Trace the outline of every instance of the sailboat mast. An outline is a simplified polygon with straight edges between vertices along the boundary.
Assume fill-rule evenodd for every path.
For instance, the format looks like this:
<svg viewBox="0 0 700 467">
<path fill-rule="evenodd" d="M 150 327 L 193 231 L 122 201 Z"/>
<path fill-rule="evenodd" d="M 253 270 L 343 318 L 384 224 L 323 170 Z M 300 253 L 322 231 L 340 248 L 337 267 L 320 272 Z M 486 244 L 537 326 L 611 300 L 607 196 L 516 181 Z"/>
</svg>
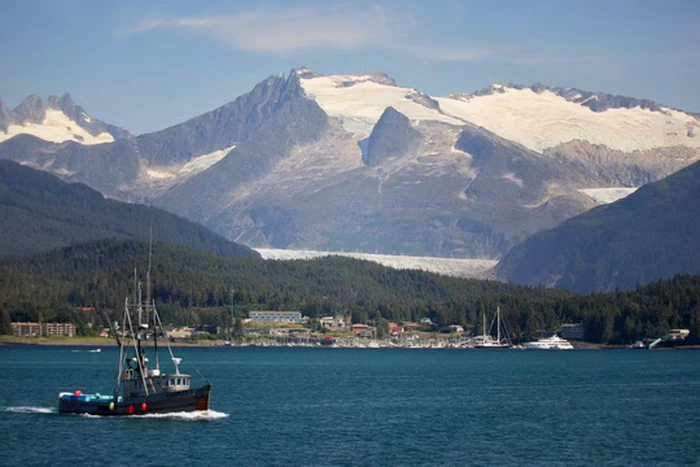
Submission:
<svg viewBox="0 0 700 467">
<path fill-rule="evenodd" d="M 500 332 L 501 328 L 500 319 L 500 308 L 501 307 L 497 306 L 497 338 L 499 345 L 501 341 L 501 336 Z"/>
</svg>

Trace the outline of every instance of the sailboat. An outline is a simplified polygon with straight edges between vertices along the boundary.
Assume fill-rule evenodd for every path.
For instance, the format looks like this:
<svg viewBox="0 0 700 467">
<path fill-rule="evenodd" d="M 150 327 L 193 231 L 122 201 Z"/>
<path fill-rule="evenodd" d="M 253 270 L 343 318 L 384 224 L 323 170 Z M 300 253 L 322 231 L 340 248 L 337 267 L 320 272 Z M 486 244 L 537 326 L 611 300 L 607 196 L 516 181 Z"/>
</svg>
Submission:
<svg viewBox="0 0 700 467">
<path fill-rule="evenodd" d="M 496 315 L 492 321 L 488 331 L 488 333 L 486 327 L 486 313 L 482 314 L 482 318 L 483 322 L 482 327 L 482 335 L 474 337 L 472 341 L 474 348 L 508 348 L 512 346 L 512 344 L 509 338 L 505 322 L 501 320 L 500 311 L 500 307 L 497 307 Z M 495 338 L 491 335 L 491 331 L 494 326 L 495 323 L 497 337 Z"/>
<path fill-rule="evenodd" d="M 63 413 L 74 413 L 109 416 L 209 410 L 211 386 L 208 382 L 201 386 L 193 388 L 191 375 L 181 373 L 179 367 L 183 359 L 174 356 L 154 302 L 150 300 L 150 251 L 149 253 L 149 269 L 147 277 L 147 301 L 142 303 L 142 288 L 136 279 L 136 298 L 131 304 L 126 297 L 119 334 L 113 328 L 119 347 L 119 360 L 117 376 L 112 394 L 85 394 L 78 390 L 71 392 L 60 392 L 58 399 L 58 412 Z M 174 372 L 166 373 L 161 371 L 158 352 L 158 337 L 159 329 L 165 339 L 170 359 L 174 367 Z M 147 357 L 143 342 L 150 337 L 153 343 L 153 364 Z"/>
</svg>

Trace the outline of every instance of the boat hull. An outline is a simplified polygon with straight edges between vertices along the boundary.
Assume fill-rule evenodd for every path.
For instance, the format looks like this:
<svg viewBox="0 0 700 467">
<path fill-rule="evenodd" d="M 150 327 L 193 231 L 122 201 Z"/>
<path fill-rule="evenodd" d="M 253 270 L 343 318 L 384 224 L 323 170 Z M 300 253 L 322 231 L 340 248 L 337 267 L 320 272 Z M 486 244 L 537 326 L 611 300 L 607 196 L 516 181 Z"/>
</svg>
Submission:
<svg viewBox="0 0 700 467">
<path fill-rule="evenodd" d="M 184 412 L 209 410 L 211 385 L 207 384 L 199 388 L 181 391 L 157 393 L 129 400 L 120 400 L 114 404 L 114 400 L 101 398 L 94 400 L 88 397 L 62 395 L 59 399 L 58 409 L 59 413 L 70 413 L 106 416 L 141 415 L 152 413 Z M 113 403 L 113 407 L 109 406 Z"/>
</svg>

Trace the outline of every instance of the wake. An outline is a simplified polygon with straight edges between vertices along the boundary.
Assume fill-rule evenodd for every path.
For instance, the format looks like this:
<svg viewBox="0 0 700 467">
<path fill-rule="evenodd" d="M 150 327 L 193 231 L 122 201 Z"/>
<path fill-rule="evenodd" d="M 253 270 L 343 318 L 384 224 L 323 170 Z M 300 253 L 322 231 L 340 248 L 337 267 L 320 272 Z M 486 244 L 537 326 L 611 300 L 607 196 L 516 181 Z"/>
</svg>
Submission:
<svg viewBox="0 0 700 467">
<path fill-rule="evenodd" d="M 205 421 L 221 419 L 229 417 L 229 414 L 212 410 L 208 410 L 204 411 L 181 412 L 163 413 L 156 413 L 135 415 L 130 418 L 159 419 L 171 419 L 189 421 Z"/>
<path fill-rule="evenodd" d="M 13 413 L 26 414 L 52 414 L 57 412 L 54 408 L 39 407 L 25 406 L 15 406 L 13 407 L 9 407 L 5 408 L 5 412 Z"/>
<path fill-rule="evenodd" d="M 115 417 L 89 414 L 82 414 L 80 415 L 86 418 L 105 418 L 136 419 L 165 419 L 187 421 L 210 421 L 219 419 L 228 418 L 229 414 L 212 410 L 208 410 L 204 411 L 182 412 L 160 413 L 153 413 L 129 415 Z"/>
</svg>

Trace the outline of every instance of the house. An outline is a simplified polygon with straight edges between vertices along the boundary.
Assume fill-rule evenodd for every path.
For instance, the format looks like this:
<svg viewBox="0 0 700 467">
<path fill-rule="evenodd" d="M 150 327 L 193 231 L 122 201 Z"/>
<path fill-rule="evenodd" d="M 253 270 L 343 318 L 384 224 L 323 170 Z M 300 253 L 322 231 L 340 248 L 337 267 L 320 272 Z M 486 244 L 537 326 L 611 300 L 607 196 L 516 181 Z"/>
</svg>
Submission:
<svg viewBox="0 0 700 467">
<path fill-rule="evenodd" d="M 363 330 L 365 330 L 369 328 L 369 326 L 364 324 L 353 324 L 351 327 L 351 331 L 354 332 L 359 332 Z"/>
<path fill-rule="evenodd" d="M 419 322 L 421 326 L 428 327 L 432 327 L 437 326 L 430 318 L 426 317 L 423 317 Z"/>
<path fill-rule="evenodd" d="M 463 326 L 459 325 L 450 325 L 449 328 L 449 332 L 452 333 L 462 333 L 465 331 Z"/>
<path fill-rule="evenodd" d="M 346 327 L 345 318 L 339 314 L 334 316 L 325 316 L 320 318 L 319 321 L 322 328 L 329 330 L 342 330 Z"/>
<path fill-rule="evenodd" d="M 390 335 L 393 336 L 398 336 L 402 333 L 404 332 L 404 327 L 395 323 L 391 322 L 389 323 L 389 327 Z"/>
</svg>

